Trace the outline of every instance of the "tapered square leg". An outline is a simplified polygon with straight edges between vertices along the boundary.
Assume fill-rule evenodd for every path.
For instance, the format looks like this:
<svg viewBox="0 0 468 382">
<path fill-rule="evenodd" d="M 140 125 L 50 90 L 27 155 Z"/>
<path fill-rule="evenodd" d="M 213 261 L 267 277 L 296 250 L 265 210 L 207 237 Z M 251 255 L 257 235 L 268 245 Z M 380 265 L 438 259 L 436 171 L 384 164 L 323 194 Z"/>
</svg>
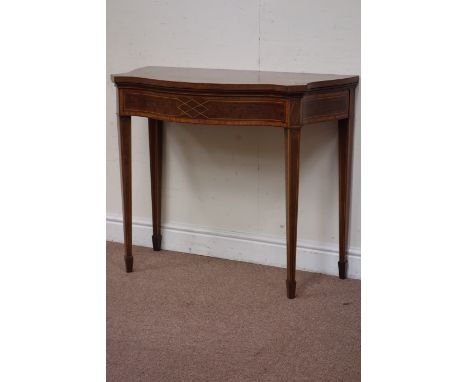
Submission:
<svg viewBox="0 0 468 382">
<path fill-rule="evenodd" d="M 285 146 L 286 194 L 286 219 L 287 235 L 286 239 L 287 255 L 287 278 L 286 282 L 287 290 L 287 297 L 291 299 L 295 298 L 296 280 L 295 282 L 296 259 L 297 229 L 298 205 L 299 181 L 299 161 L 300 139 L 301 128 L 284 128 Z"/>
<path fill-rule="evenodd" d="M 161 246 L 162 236 L 161 234 L 157 235 L 154 235 L 153 233 L 152 237 L 153 249 L 155 251 L 159 251 L 161 250 Z"/>
<path fill-rule="evenodd" d="M 354 89 L 350 89 L 349 115 L 347 119 L 340 120 L 338 124 L 339 134 L 339 259 L 338 263 L 339 273 L 339 278 L 344 280 L 347 276 L 347 258 L 349 230 L 351 182 L 352 158 L 352 154 L 354 127 Z"/>
<path fill-rule="evenodd" d="M 290 299 L 294 299 L 295 297 L 296 285 L 296 281 L 286 280 L 287 293 L 287 297 Z"/>
<path fill-rule="evenodd" d="M 339 278 L 342 279 L 346 279 L 347 275 L 347 268 L 348 264 L 347 260 L 341 261 L 342 260 L 338 261 L 339 274 Z"/>
<path fill-rule="evenodd" d="M 163 126 L 163 122 L 159 120 L 148 119 L 149 142 L 150 160 L 151 186 L 152 211 L 153 229 L 152 242 L 153 240 L 153 250 L 157 251 L 161 250 L 161 243 L 162 239 L 161 230 L 161 214 L 162 180 L 162 174 Z"/>
<path fill-rule="evenodd" d="M 131 117 L 127 116 L 119 116 L 119 140 L 120 160 L 121 176 L 123 215 L 124 237 L 125 254 L 124 259 L 127 272 L 133 272 L 132 240 L 132 201 L 131 178 Z"/>
</svg>

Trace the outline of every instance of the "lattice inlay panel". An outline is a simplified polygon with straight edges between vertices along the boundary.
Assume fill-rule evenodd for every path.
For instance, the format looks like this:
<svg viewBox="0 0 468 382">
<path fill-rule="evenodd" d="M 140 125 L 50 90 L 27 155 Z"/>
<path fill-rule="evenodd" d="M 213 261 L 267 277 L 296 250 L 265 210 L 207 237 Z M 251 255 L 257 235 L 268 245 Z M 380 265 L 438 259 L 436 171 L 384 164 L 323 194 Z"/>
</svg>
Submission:
<svg viewBox="0 0 468 382">
<path fill-rule="evenodd" d="M 185 116 L 192 118 L 198 118 L 202 117 L 205 118 L 209 118 L 205 114 L 209 109 L 204 105 L 210 100 L 199 101 L 193 98 L 185 97 L 177 100 L 181 103 L 177 105 L 178 110 Z"/>
<path fill-rule="evenodd" d="M 157 119 L 179 121 L 193 121 L 199 123 L 249 125 L 256 124 L 282 126 L 286 124 L 286 100 L 265 97 L 233 96 L 195 96 L 184 94 L 174 94 L 152 91 L 128 89 L 119 89 L 120 115 L 137 115 Z"/>
</svg>

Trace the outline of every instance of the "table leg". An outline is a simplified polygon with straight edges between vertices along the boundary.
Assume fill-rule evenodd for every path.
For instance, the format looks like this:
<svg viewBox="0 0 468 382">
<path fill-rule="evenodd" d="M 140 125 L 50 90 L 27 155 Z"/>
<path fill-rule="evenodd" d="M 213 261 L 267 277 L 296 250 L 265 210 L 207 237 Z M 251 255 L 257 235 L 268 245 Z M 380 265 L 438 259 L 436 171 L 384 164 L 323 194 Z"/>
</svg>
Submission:
<svg viewBox="0 0 468 382">
<path fill-rule="evenodd" d="M 153 234 L 152 238 L 153 244 L 153 250 L 157 251 L 161 250 L 161 243 L 162 239 L 161 230 L 161 195 L 162 173 L 162 143 L 163 121 L 160 120 L 148 119 L 149 141 L 150 161 L 151 183 L 152 214 L 153 226 Z"/>
<path fill-rule="evenodd" d="M 131 167 L 131 116 L 119 116 L 119 138 L 120 158 L 121 176 L 123 212 L 124 237 L 125 253 L 124 258 L 127 272 L 132 272 L 133 268 L 132 243 L 132 212 Z"/>
<path fill-rule="evenodd" d="M 286 282 L 287 288 L 287 297 L 291 299 L 295 298 L 296 280 L 295 282 L 296 259 L 297 229 L 298 203 L 299 181 L 299 161 L 300 139 L 300 129 L 296 129 L 284 128 L 285 142 L 285 158 L 286 192 L 286 203 L 287 249 L 287 278 Z"/>
<path fill-rule="evenodd" d="M 350 97 L 350 114 L 347 119 L 339 120 L 338 124 L 339 134 L 339 257 L 338 266 L 340 279 L 346 279 L 347 275 L 347 261 L 348 243 L 349 229 L 350 207 L 351 180 L 353 135 L 354 129 L 354 89 Z"/>
</svg>

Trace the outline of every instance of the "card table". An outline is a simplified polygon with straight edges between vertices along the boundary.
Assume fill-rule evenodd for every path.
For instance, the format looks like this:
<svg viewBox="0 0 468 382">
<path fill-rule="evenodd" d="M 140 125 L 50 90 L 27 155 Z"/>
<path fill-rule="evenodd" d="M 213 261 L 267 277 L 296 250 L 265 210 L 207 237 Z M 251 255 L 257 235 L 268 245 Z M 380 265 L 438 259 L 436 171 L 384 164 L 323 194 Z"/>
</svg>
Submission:
<svg viewBox="0 0 468 382">
<path fill-rule="evenodd" d="M 118 100 L 119 138 L 125 251 L 124 258 L 127 272 L 133 271 L 132 241 L 131 141 L 131 116 L 148 117 L 153 233 L 153 249 L 158 252 L 161 248 L 161 192 L 162 174 L 163 120 L 191 124 L 230 125 L 271 126 L 284 129 L 286 207 L 286 250 L 287 268 L 286 289 L 288 298 L 295 298 L 296 292 L 295 278 L 299 179 L 299 156 L 301 132 L 303 128 L 313 128 L 313 124 L 325 121 L 338 121 L 339 157 L 339 250 L 338 272 L 341 279 L 346 278 L 349 222 L 352 150 L 355 103 L 355 90 L 360 77 L 353 75 L 341 75 L 234 70 L 160 67 L 143 67 L 124 74 L 112 74 L 112 80 L 117 88 Z"/>
</svg>

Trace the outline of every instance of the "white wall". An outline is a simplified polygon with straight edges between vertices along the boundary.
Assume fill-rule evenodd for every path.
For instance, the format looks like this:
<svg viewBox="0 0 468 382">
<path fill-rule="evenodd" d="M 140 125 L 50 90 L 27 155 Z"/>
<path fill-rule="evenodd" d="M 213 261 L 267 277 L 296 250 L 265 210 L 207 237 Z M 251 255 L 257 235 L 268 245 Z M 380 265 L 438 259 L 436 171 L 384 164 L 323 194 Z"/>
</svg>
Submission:
<svg viewBox="0 0 468 382">
<path fill-rule="evenodd" d="M 117 73 L 148 65 L 200 67 L 352 74 L 360 74 L 360 0 L 298 0 L 289 2 L 277 0 L 201 0 L 197 1 L 181 0 L 109 0 L 107 6 L 107 195 L 108 239 L 121 240 L 120 229 L 114 230 L 109 222 L 118 222 L 121 210 L 115 89 L 109 78 L 111 73 Z M 167 123 L 165 133 L 163 204 L 163 224 L 176 230 L 202 228 L 204 232 L 246 238 L 260 238 L 272 242 L 284 241 L 285 223 L 284 169 L 282 129 L 270 127 L 232 127 L 189 125 Z M 301 146 L 300 192 L 298 238 L 300 245 L 336 256 L 338 237 L 338 184 L 337 123 L 323 123 L 304 127 Z M 133 212 L 135 220 L 145 227 L 151 218 L 149 168 L 146 120 L 132 117 L 133 135 Z M 360 98 L 358 87 L 350 243 L 354 257 L 360 256 Z M 306 268 L 331 273 L 336 271 L 335 257 L 327 269 L 314 265 L 312 253 Z M 223 257 L 221 244 L 205 250 L 206 254 Z M 165 246 L 175 250 L 177 243 L 166 241 Z M 360 270 L 357 262 L 353 274 L 359 278 Z M 268 258 L 250 260 L 268 263 Z M 205 252 L 200 248 L 193 252 Z"/>
</svg>

